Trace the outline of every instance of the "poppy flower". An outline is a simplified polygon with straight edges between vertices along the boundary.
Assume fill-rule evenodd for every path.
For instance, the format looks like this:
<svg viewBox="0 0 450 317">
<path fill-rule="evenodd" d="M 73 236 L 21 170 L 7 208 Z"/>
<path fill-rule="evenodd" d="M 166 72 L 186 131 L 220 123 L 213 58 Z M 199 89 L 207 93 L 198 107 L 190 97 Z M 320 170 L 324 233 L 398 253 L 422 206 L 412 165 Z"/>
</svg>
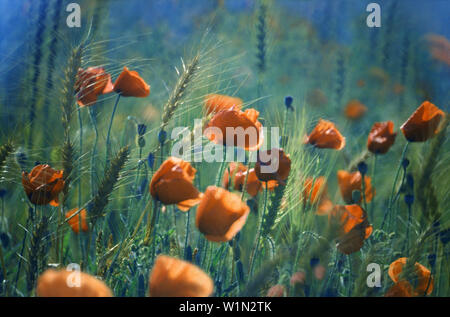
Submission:
<svg viewBox="0 0 450 317">
<path fill-rule="evenodd" d="M 99 95 L 109 93 L 113 91 L 113 87 L 110 74 L 106 73 L 102 67 L 90 67 L 85 70 L 81 69 L 78 70 L 77 79 L 75 86 L 75 91 L 77 95 L 77 102 L 80 107 L 90 106 L 95 104 Z"/>
<path fill-rule="evenodd" d="M 207 115 L 211 113 L 216 113 L 222 110 L 227 110 L 233 107 L 235 108 L 233 109 L 241 109 L 243 103 L 242 99 L 225 95 L 215 94 L 211 94 L 205 97 L 205 105 L 206 113 Z"/>
<path fill-rule="evenodd" d="M 225 242 L 231 240 L 241 229 L 244 225 L 251 209 L 243 202 L 242 202 L 239 196 L 219 187 L 209 186 L 206 190 L 200 203 L 197 209 L 196 220 L 196 225 L 199 231 L 204 234 L 206 239 L 215 242 Z"/>
<path fill-rule="evenodd" d="M 362 191 L 362 174 L 358 171 L 351 173 L 344 170 L 339 170 L 337 173 L 338 183 L 342 196 L 345 202 L 349 204 L 356 203 L 361 203 L 362 198 L 358 201 L 353 201 L 352 192 L 356 190 Z M 366 202 L 370 202 L 375 194 L 375 189 L 372 189 L 371 182 L 371 178 L 365 174 L 364 178 L 365 184 L 365 196 Z"/>
<path fill-rule="evenodd" d="M 187 211 L 192 207 L 199 203 L 202 194 L 197 190 L 193 184 L 193 181 L 195 177 L 196 169 L 192 167 L 189 163 L 179 158 L 173 157 L 169 157 L 158 169 L 153 176 L 149 186 L 152 197 L 159 200 L 166 205 L 176 204 L 179 209 L 183 211 Z"/>
<path fill-rule="evenodd" d="M 400 128 L 402 131 L 406 139 L 410 142 L 424 142 L 438 133 L 438 127 L 442 119 L 445 115 L 445 113 L 433 104 L 425 100 L 407 120 Z"/>
<path fill-rule="evenodd" d="M 243 111 L 242 111 L 233 107 L 229 109 L 220 111 L 214 115 L 205 127 L 204 134 L 209 140 L 217 144 L 222 144 L 228 146 L 235 146 L 243 148 L 247 150 L 252 151 L 259 149 L 263 142 L 262 125 L 257 119 L 259 115 L 258 111 L 254 109 L 248 109 Z"/>
<path fill-rule="evenodd" d="M 88 232 L 87 215 L 86 209 L 82 209 L 78 214 L 72 217 L 71 216 L 78 212 L 79 208 L 74 208 L 66 213 L 66 218 L 69 225 L 72 229 L 74 232 L 78 234 L 80 229 L 80 216 L 81 218 L 81 230 L 84 232 Z"/>
<path fill-rule="evenodd" d="M 384 296 L 387 297 L 411 297 L 413 296 L 413 292 L 411 284 L 408 282 L 403 280 L 396 283 L 390 288 L 389 289 Z"/>
<path fill-rule="evenodd" d="M 279 284 L 277 285 L 275 285 L 270 288 L 267 293 L 267 297 L 284 297 L 286 292 L 286 288 L 283 285 Z"/>
<path fill-rule="evenodd" d="M 358 205 L 354 204 L 355 205 L 337 205 L 330 211 L 329 218 L 331 221 L 338 225 L 337 249 L 344 254 L 350 254 L 356 252 L 362 248 L 365 238 L 366 240 L 372 233 L 373 227 L 369 224 L 366 211 Z"/>
<path fill-rule="evenodd" d="M 266 151 L 262 151 L 258 153 L 257 161 L 254 168 L 256 175 L 261 182 L 277 181 L 284 186 L 285 182 L 289 175 L 291 167 L 291 161 L 289 155 L 285 153 L 283 149 L 274 148 Z M 273 167 L 274 171 L 270 171 L 271 167 Z M 266 159 L 271 158 L 268 160 Z"/>
<path fill-rule="evenodd" d="M 367 146 L 369 151 L 375 154 L 385 154 L 394 143 L 397 134 L 394 130 L 394 125 L 392 121 L 387 121 L 385 122 L 378 122 L 374 123 L 368 137 Z"/>
<path fill-rule="evenodd" d="M 30 173 L 22 172 L 22 184 L 27 196 L 32 203 L 36 205 L 45 205 L 49 204 L 55 207 L 59 205 L 58 195 L 62 190 L 65 183 L 63 179 L 63 171 L 56 171 L 47 164 L 41 164 L 35 166 Z"/>
<path fill-rule="evenodd" d="M 126 66 L 116 80 L 114 84 L 114 91 L 124 97 L 147 97 L 150 93 L 150 86 L 139 76 L 138 72 L 134 71 L 130 71 Z"/>
<path fill-rule="evenodd" d="M 414 274 L 415 272 L 414 283 L 415 287 L 413 291 L 413 295 L 424 295 L 426 291 L 427 296 L 432 292 L 434 285 L 434 281 L 430 271 L 420 263 L 416 262 L 414 266 Z M 400 281 L 400 276 L 407 261 L 407 257 L 399 258 L 390 264 L 388 274 L 394 283 L 398 283 Z"/>
<path fill-rule="evenodd" d="M 306 274 L 304 271 L 300 271 L 293 274 L 290 279 L 290 285 L 293 286 L 298 285 L 296 284 L 301 284 L 301 285 L 305 284 L 306 280 Z"/>
<path fill-rule="evenodd" d="M 306 136 L 305 141 L 306 144 L 310 144 L 318 148 L 327 148 L 331 149 L 340 150 L 345 146 L 345 139 L 336 127 L 332 122 L 326 120 L 320 119 L 318 123 L 309 136 Z"/>
<path fill-rule="evenodd" d="M 247 173 L 247 167 L 240 163 L 233 162 L 229 165 L 229 169 L 225 170 L 222 181 L 223 188 L 229 189 L 231 179 L 235 190 L 242 191 L 246 179 L 247 177 L 246 189 L 249 195 L 255 197 L 262 188 L 262 184 L 257 177 L 254 169 L 250 169 Z"/>
<path fill-rule="evenodd" d="M 361 118 L 367 111 L 367 107 L 359 101 L 357 100 L 352 100 L 346 105 L 345 109 L 345 113 L 346 117 L 353 120 Z"/>
<path fill-rule="evenodd" d="M 332 202 L 328 197 L 326 179 L 324 176 L 320 176 L 315 179 L 311 177 L 306 178 L 305 182 L 304 182 L 302 199 L 305 204 L 308 200 L 312 204 L 317 204 L 318 208 L 316 212 L 319 215 L 323 215 L 327 213 L 333 206 Z"/>
<path fill-rule="evenodd" d="M 198 267 L 188 262 L 164 255 L 159 255 L 156 259 L 154 266 L 150 274 L 149 283 L 149 297 L 208 297 L 213 293 L 214 287 L 212 279 Z"/>
<path fill-rule="evenodd" d="M 86 273 L 67 270 L 60 270 L 48 269 L 38 278 L 36 292 L 37 296 L 42 297 L 112 297 L 113 295 L 110 289 L 106 285 L 105 283 Z"/>
</svg>

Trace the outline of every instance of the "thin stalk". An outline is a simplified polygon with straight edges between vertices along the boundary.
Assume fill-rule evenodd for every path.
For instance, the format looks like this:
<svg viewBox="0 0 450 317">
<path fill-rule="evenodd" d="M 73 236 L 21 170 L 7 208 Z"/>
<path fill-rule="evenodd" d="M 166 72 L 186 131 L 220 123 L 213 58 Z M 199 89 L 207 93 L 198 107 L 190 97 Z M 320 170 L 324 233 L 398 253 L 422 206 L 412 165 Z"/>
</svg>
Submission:
<svg viewBox="0 0 450 317">
<path fill-rule="evenodd" d="M 377 156 L 375 153 L 374 157 L 371 174 L 372 176 L 372 186 L 375 186 L 375 182 L 376 168 L 378 154 Z M 374 217 L 375 195 L 373 195 L 371 203 L 370 212 L 370 217 L 374 222 Z"/>
<path fill-rule="evenodd" d="M 186 255 L 189 238 L 190 220 L 190 213 L 189 209 L 186 213 L 186 228 L 184 248 L 184 253 L 183 253 L 185 260 L 187 255 L 187 253 Z"/>
<path fill-rule="evenodd" d="M 90 108 L 89 107 L 89 112 L 92 125 L 93 128 L 95 133 L 95 137 L 91 155 L 91 169 L 90 173 L 91 191 L 91 196 L 94 197 L 95 195 L 95 162 L 96 152 L 98 141 L 98 132 L 97 123 L 94 111 Z"/>
<path fill-rule="evenodd" d="M 121 94 L 117 94 L 117 97 L 114 106 L 109 124 L 106 140 L 106 157 L 105 162 L 106 160 L 106 166 L 107 166 L 109 162 L 109 158 L 111 149 L 110 141 L 110 137 L 113 121 Z"/>
<path fill-rule="evenodd" d="M 266 181 L 264 192 L 264 205 L 258 227 L 258 231 L 255 239 L 252 258 L 251 256 L 249 275 L 249 280 L 252 276 L 254 267 L 258 253 L 259 244 L 262 227 L 267 206 L 268 189 L 268 185 Z"/>
</svg>

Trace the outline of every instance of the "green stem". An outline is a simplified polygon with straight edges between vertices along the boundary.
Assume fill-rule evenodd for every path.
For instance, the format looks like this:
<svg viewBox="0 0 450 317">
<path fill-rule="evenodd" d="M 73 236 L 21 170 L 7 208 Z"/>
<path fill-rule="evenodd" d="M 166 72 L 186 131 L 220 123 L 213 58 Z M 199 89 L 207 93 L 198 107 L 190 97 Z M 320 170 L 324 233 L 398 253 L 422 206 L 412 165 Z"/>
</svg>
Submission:
<svg viewBox="0 0 450 317">
<path fill-rule="evenodd" d="M 378 154 L 377 156 L 375 153 L 374 158 L 371 174 L 372 176 L 372 185 L 375 189 L 375 183 L 376 167 Z M 375 195 L 373 195 L 371 203 L 370 212 L 370 217 L 372 220 L 373 222 L 374 218 L 374 213 L 375 199 Z"/>
<path fill-rule="evenodd" d="M 95 133 L 95 137 L 91 155 L 91 169 L 90 173 L 91 191 L 91 196 L 94 197 L 95 195 L 95 162 L 96 152 L 98 141 L 98 131 L 96 118 L 93 109 L 89 108 L 89 112 L 92 125 L 93 128 Z"/>
<path fill-rule="evenodd" d="M 266 181 L 264 192 L 264 205 L 258 227 L 258 229 L 254 244 L 253 253 L 250 263 L 249 278 L 253 277 L 252 276 L 254 267 L 258 253 L 259 244 L 261 232 L 262 230 L 262 226 L 264 219 L 267 206 L 268 186 L 267 182 Z"/>
<path fill-rule="evenodd" d="M 109 157 L 111 149 L 110 141 L 110 137 L 113 121 L 121 94 L 117 94 L 117 97 L 114 106 L 109 124 L 106 140 L 106 166 L 108 165 L 109 161 Z"/>
<path fill-rule="evenodd" d="M 187 256 L 186 252 L 187 248 L 189 239 L 190 219 L 190 213 L 189 209 L 186 213 L 186 228 L 184 248 L 184 257 L 186 260 Z"/>
<path fill-rule="evenodd" d="M 399 174 L 402 167 L 402 163 L 406 154 L 409 144 L 409 142 L 407 142 L 403 150 L 399 163 L 394 180 L 392 188 L 388 207 L 384 215 L 382 224 L 380 229 L 382 230 L 384 226 L 386 219 L 387 215 L 390 214 L 394 200 L 395 190 Z"/>
</svg>

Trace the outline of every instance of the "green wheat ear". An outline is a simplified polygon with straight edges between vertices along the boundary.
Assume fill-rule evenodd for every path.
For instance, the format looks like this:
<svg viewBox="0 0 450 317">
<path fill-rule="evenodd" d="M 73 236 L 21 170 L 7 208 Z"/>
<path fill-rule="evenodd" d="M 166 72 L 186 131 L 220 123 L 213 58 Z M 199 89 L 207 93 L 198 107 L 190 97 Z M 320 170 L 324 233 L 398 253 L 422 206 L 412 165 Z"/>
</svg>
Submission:
<svg viewBox="0 0 450 317">
<path fill-rule="evenodd" d="M 105 208 L 109 202 L 109 198 L 114 189 L 115 185 L 119 179 L 120 173 L 124 167 L 127 160 L 130 152 L 128 146 L 124 146 L 126 147 L 121 148 L 114 158 L 112 159 L 110 164 L 105 171 L 104 175 L 96 195 L 93 197 L 92 207 L 90 211 L 93 227 L 99 217 L 103 216 L 103 212 Z"/>
</svg>

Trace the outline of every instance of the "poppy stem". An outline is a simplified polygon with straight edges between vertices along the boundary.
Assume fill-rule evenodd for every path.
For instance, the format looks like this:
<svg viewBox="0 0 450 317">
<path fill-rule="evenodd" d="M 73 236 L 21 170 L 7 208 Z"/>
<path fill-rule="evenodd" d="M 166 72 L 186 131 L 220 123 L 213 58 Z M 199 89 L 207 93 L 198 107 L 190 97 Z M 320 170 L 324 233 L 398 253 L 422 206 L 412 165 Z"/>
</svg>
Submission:
<svg viewBox="0 0 450 317">
<path fill-rule="evenodd" d="M 382 223 L 380 229 L 381 230 L 383 229 L 387 216 L 390 212 L 392 208 L 392 205 L 394 201 L 393 197 L 394 197 L 395 190 L 400 171 L 402 168 L 402 163 L 406 154 L 409 145 L 408 141 L 404 147 L 399 163 L 394 180 L 389 201 L 388 207 L 384 215 Z"/>
<path fill-rule="evenodd" d="M 408 204 L 408 219 L 407 228 L 406 237 L 405 241 L 406 255 L 409 255 L 409 234 L 411 222 L 412 204 Z"/>
<path fill-rule="evenodd" d="M 91 196 L 94 197 L 95 195 L 95 182 L 94 178 L 95 172 L 95 162 L 96 150 L 98 142 L 98 134 L 97 123 L 94 111 L 92 108 L 89 108 L 89 112 L 91 121 L 95 134 L 94 144 L 93 144 L 91 156 L 91 169 L 90 173 L 91 191 Z"/>
<path fill-rule="evenodd" d="M 111 117 L 109 124 L 106 140 L 106 167 L 109 163 L 109 157 L 111 149 L 110 142 L 110 137 L 112 126 L 113 121 L 121 94 L 117 94 L 117 96 L 113 109 Z"/>
<path fill-rule="evenodd" d="M 374 157 L 371 174 L 372 176 L 372 186 L 375 186 L 375 183 L 376 167 L 378 155 L 376 154 L 375 153 Z M 374 216 L 373 212 L 374 214 L 375 199 L 375 195 L 373 195 L 372 198 L 370 210 L 370 217 L 372 220 L 373 222 Z"/>
<path fill-rule="evenodd" d="M 79 159 L 78 163 L 79 165 L 78 172 L 79 170 L 79 175 L 81 175 L 81 159 L 83 151 L 83 131 L 82 122 L 81 109 L 79 106 L 77 110 L 78 110 L 79 128 L 79 139 L 80 137 L 79 144 Z M 79 177 L 78 184 L 78 206 L 81 206 L 82 189 L 81 182 L 82 177 Z"/>
<path fill-rule="evenodd" d="M 365 192 L 365 174 L 360 175 L 362 176 L 362 192 L 363 200 L 364 210 L 368 211 L 367 206 L 367 204 Z"/>
<path fill-rule="evenodd" d="M 185 260 L 187 257 L 187 248 L 189 241 L 190 222 L 190 212 L 189 209 L 186 213 L 186 228 L 184 248 L 184 252 L 183 252 Z"/>
<path fill-rule="evenodd" d="M 249 278 L 249 280 L 252 276 L 254 267 L 258 253 L 259 243 L 262 227 L 267 206 L 268 186 L 267 182 L 265 182 L 264 197 L 264 205 L 259 223 L 256 238 L 254 244 L 253 252 L 250 263 Z"/>
<path fill-rule="evenodd" d="M 222 176 L 224 170 L 226 158 L 226 146 L 223 146 L 223 157 L 218 173 L 216 177 L 216 187 L 220 187 Z"/>
</svg>

